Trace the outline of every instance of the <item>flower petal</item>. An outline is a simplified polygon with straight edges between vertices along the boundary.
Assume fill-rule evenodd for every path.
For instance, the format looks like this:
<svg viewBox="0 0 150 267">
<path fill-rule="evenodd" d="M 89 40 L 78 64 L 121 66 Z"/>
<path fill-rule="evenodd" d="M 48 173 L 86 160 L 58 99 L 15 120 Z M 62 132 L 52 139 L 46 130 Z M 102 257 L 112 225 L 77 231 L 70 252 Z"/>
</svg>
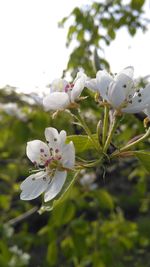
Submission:
<svg viewBox="0 0 150 267">
<path fill-rule="evenodd" d="M 134 70 L 133 66 L 129 66 L 125 68 L 121 71 L 115 76 L 115 80 L 119 78 L 118 77 L 121 75 L 119 74 L 124 74 L 131 78 L 132 79 L 133 78 Z"/>
<path fill-rule="evenodd" d="M 43 142 L 39 140 L 34 140 L 29 142 L 28 141 L 26 149 L 26 153 L 28 157 L 33 163 L 40 164 L 44 164 L 46 162 L 50 155 L 49 152 L 49 147 Z"/>
<path fill-rule="evenodd" d="M 61 143 L 65 143 L 66 141 L 66 131 L 62 130 L 61 130 L 59 135 L 60 137 L 60 141 Z"/>
<path fill-rule="evenodd" d="M 52 127 L 49 127 L 45 129 L 45 137 L 49 147 L 53 149 L 54 150 L 59 149 L 61 153 L 61 151 L 63 146 L 64 146 L 66 139 L 66 133 L 63 129 L 59 134 L 57 130 L 58 129 L 56 129 Z"/>
<path fill-rule="evenodd" d="M 61 190 L 65 182 L 67 174 L 67 173 L 65 170 L 64 172 L 56 171 L 55 176 L 53 178 L 52 182 L 49 184 L 47 189 L 44 195 L 44 200 L 45 202 L 49 201 L 55 197 Z"/>
<path fill-rule="evenodd" d="M 65 167 L 71 169 L 74 167 L 75 163 L 75 150 L 73 142 L 72 141 L 68 144 L 67 144 L 63 147 L 62 156 L 62 161 L 63 167 Z"/>
<path fill-rule="evenodd" d="M 71 92 L 71 102 L 74 102 L 76 98 L 77 99 L 79 97 L 85 86 L 85 82 L 87 78 L 86 74 L 83 73 L 83 72 L 79 72 L 78 71 L 77 76 L 74 82 L 74 86 Z"/>
<path fill-rule="evenodd" d="M 46 179 L 45 175 L 46 175 L 46 173 L 42 171 L 35 174 L 33 174 L 28 177 L 22 182 L 20 187 L 22 191 L 20 198 L 23 200 L 31 200 L 36 198 L 46 190 L 48 186 L 49 180 L 50 179 Z M 43 179 L 44 177 L 45 179 Z"/>
<path fill-rule="evenodd" d="M 95 77 L 94 79 L 90 79 L 85 82 L 85 87 L 87 87 L 87 88 L 92 90 L 96 92 L 98 92 L 98 87 L 97 80 Z"/>
<path fill-rule="evenodd" d="M 61 110 L 67 108 L 67 107 L 70 103 L 69 95 L 67 93 L 63 92 L 53 92 L 55 93 L 51 93 L 48 97 L 47 95 L 43 100 L 43 104 L 45 111 L 54 110 Z"/>
<path fill-rule="evenodd" d="M 54 142 L 58 141 L 59 137 L 59 134 L 56 128 L 50 127 L 49 127 L 45 129 L 45 137 L 47 142 L 51 144 Z"/>
<path fill-rule="evenodd" d="M 57 79 L 53 80 L 53 81 L 50 88 L 51 93 L 54 92 L 64 92 L 65 88 L 68 83 L 66 80 L 59 78 L 61 79 Z"/>
<path fill-rule="evenodd" d="M 110 74 L 106 71 L 105 70 L 101 70 L 99 71 L 98 71 L 96 75 L 98 90 L 101 96 L 104 100 L 108 100 L 108 95 L 107 97 L 108 92 L 108 88 L 110 84 L 113 80 L 113 79 Z"/>
<path fill-rule="evenodd" d="M 133 89 L 132 91 L 133 85 L 133 81 L 130 77 L 123 73 L 120 73 L 115 81 L 116 82 L 112 82 L 109 88 L 108 95 L 109 100 L 113 107 L 117 108 L 118 107 L 123 103 L 126 98 L 130 93 L 130 92 L 132 93 Z"/>
<path fill-rule="evenodd" d="M 129 113 L 137 113 L 142 111 L 150 105 L 150 84 L 149 84 L 143 89 L 139 90 L 139 92 L 136 92 L 132 99 L 132 103 L 129 103 L 127 107 L 121 110 L 124 112 Z"/>
</svg>

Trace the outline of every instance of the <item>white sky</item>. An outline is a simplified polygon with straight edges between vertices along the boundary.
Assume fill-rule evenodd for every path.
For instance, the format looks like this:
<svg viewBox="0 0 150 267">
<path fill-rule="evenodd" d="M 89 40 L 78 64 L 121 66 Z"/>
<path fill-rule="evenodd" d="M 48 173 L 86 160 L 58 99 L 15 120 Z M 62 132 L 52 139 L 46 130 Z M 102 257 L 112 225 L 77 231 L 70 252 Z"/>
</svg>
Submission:
<svg viewBox="0 0 150 267">
<path fill-rule="evenodd" d="M 57 24 L 63 17 L 69 14 L 74 7 L 87 3 L 86 0 L 34 0 L 0 0 L 0 88 L 7 84 L 18 87 L 26 92 L 41 90 L 54 79 L 60 77 L 64 68 L 65 68 L 68 60 L 69 52 L 65 46 L 66 29 L 58 29 Z M 111 65 L 111 69 L 116 72 L 128 65 L 133 65 L 135 68 L 135 75 L 145 75 L 150 74 L 150 55 L 149 51 L 150 37 L 150 29 L 144 36 L 140 31 L 132 40 L 125 29 L 118 32 L 116 40 L 112 42 L 111 46 L 106 48 L 105 55 Z M 150 17 L 149 5 L 147 0 L 146 6 L 147 14 Z"/>
</svg>

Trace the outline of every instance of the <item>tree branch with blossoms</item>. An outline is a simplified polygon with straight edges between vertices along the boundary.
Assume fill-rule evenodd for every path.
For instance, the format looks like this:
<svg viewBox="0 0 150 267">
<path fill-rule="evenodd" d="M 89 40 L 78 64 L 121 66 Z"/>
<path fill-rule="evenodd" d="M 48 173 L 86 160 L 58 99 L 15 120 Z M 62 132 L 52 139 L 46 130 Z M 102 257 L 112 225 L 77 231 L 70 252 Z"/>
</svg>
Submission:
<svg viewBox="0 0 150 267">
<path fill-rule="evenodd" d="M 150 159 L 150 151 L 138 151 L 134 150 L 138 144 L 148 139 L 150 135 L 150 128 L 148 128 L 148 122 L 150 118 L 150 83 L 143 88 L 139 88 L 133 78 L 134 67 L 128 66 L 116 75 L 112 75 L 103 69 L 98 71 L 95 78 L 90 78 L 83 71 L 78 72 L 76 77 L 72 84 L 63 79 L 57 79 L 52 82 L 50 89 L 50 93 L 43 100 L 43 106 L 45 111 L 56 112 L 52 116 L 57 122 L 57 113 L 60 112 L 62 113 L 68 110 L 74 123 L 82 127 L 86 135 L 81 135 L 67 136 L 66 131 L 62 130 L 59 132 L 54 127 L 47 127 L 45 130 L 45 136 L 46 142 L 39 140 L 35 140 L 27 142 L 26 152 L 27 156 L 31 161 L 35 168 L 30 176 L 25 179 L 21 184 L 21 200 L 31 200 L 43 195 L 43 202 L 40 213 L 53 208 L 63 200 L 73 185 L 79 174 L 82 169 L 91 168 L 105 164 L 105 158 L 111 159 L 119 157 L 137 157 L 149 172 L 150 168 L 147 165 L 147 159 Z M 121 120 L 124 113 L 131 114 L 138 113 L 142 111 L 148 116 L 144 122 L 143 131 L 145 126 L 145 133 L 141 136 L 119 148 L 115 148 L 115 151 L 111 152 L 109 150 L 114 138 L 116 129 L 121 125 Z M 91 132 L 90 128 L 80 110 L 83 101 L 86 101 L 86 97 L 80 97 L 84 87 L 95 92 L 99 107 L 104 107 L 104 116 L 103 120 L 98 122 L 95 133 Z M 82 149 L 86 156 L 86 149 L 91 149 L 95 151 L 96 158 L 89 161 L 75 156 L 75 152 L 78 145 L 82 146 L 84 142 L 85 146 Z M 110 119 L 110 111 L 112 115 Z M 145 153 L 147 158 L 145 159 Z"/>
</svg>

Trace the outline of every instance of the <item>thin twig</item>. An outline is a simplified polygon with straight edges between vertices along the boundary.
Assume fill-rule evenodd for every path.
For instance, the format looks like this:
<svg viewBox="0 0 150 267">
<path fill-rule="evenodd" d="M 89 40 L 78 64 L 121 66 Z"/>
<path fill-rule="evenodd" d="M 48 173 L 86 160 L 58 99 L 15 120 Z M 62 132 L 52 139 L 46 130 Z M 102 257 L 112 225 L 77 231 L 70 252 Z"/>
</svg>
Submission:
<svg viewBox="0 0 150 267">
<path fill-rule="evenodd" d="M 8 224 L 13 226 L 25 220 L 35 213 L 36 212 L 38 211 L 39 207 L 35 206 L 37 207 L 34 207 L 26 212 L 20 215 L 19 216 L 8 221 Z"/>
</svg>

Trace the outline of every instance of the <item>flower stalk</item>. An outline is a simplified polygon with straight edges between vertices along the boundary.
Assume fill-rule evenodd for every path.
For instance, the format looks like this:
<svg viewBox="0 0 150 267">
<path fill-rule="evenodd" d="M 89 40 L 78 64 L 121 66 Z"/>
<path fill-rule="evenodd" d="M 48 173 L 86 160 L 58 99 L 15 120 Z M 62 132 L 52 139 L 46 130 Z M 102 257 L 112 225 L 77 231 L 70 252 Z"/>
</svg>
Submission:
<svg viewBox="0 0 150 267">
<path fill-rule="evenodd" d="M 147 131 L 142 137 L 135 141 L 131 143 L 120 149 L 118 150 L 120 151 L 115 151 L 111 156 L 111 157 L 115 157 L 120 155 L 122 152 L 129 151 L 130 149 L 146 139 L 150 136 L 150 126 L 149 129 Z"/>
<path fill-rule="evenodd" d="M 89 138 L 93 144 L 93 145 L 98 153 L 101 151 L 100 144 L 94 139 L 90 129 L 89 128 L 84 119 L 83 119 L 79 110 L 78 111 L 77 109 L 78 113 L 76 116 L 77 119 L 80 123 L 87 134 Z"/>
<path fill-rule="evenodd" d="M 114 116 L 111 128 L 110 129 L 108 136 L 103 149 L 103 153 L 107 153 L 107 151 L 111 142 L 113 135 L 117 127 L 118 119 L 116 118 L 118 118 L 116 113 L 115 111 Z"/>
<path fill-rule="evenodd" d="M 104 146 L 106 140 L 108 128 L 108 124 L 109 114 L 109 109 L 107 105 L 104 107 L 104 114 L 103 129 L 102 142 Z"/>
</svg>

